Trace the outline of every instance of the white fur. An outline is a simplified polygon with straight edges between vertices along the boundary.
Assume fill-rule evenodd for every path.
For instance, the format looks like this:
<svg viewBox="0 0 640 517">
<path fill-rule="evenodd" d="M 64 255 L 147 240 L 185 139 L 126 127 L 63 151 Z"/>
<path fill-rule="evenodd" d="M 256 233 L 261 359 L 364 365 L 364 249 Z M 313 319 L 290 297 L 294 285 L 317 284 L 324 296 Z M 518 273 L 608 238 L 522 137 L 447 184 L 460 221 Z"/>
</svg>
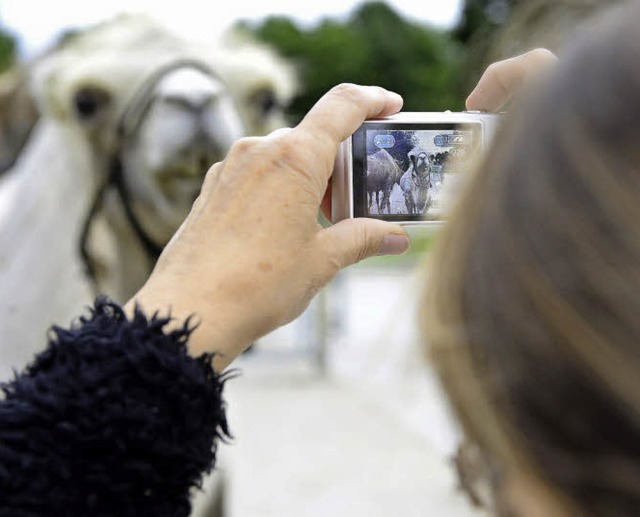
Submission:
<svg viewBox="0 0 640 517">
<path fill-rule="evenodd" d="M 262 114 L 254 96 L 268 88 L 283 105 L 295 92 L 294 70 L 266 47 L 230 38 L 211 49 L 185 41 L 143 16 L 124 15 L 84 33 L 39 60 L 30 69 L 31 86 L 42 117 L 13 170 L 0 180 L 0 325 L 0 379 L 6 379 L 12 368 L 20 369 L 45 343 L 45 332 L 52 323 L 67 325 L 96 294 L 84 273 L 78 250 L 82 224 L 97 188 L 106 179 L 106 160 L 116 144 L 115 129 L 120 115 L 152 71 L 177 59 L 191 59 L 204 63 L 218 74 L 213 78 L 193 69 L 176 70 L 157 83 L 153 100 L 134 137 L 129 140 L 123 155 L 127 171 L 126 183 L 133 198 L 133 209 L 151 238 L 164 244 L 187 214 L 210 162 L 221 159 L 232 142 L 243 134 L 264 134 L 286 123 L 281 108 Z M 92 227 L 89 247 L 98 270 L 99 290 L 121 301 L 135 293 L 153 266 L 123 214 L 119 199 L 111 192 L 105 199 L 105 206 Z M 108 108 L 93 120 L 79 120 L 72 99 L 79 88 L 89 86 L 107 91 L 111 99 Z"/>
<path fill-rule="evenodd" d="M 122 154 L 133 211 L 153 241 L 164 244 L 186 216 L 208 166 L 222 158 L 232 142 L 244 134 L 262 135 L 286 124 L 283 112 L 277 105 L 265 114 L 259 102 L 266 90 L 284 106 L 296 90 L 293 70 L 265 47 L 245 41 L 226 41 L 211 49 L 189 43 L 173 35 L 147 18 L 127 15 L 97 27 L 54 50 L 29 67 L 31 84 L 41 117 L 13 169 L 0 180 L 0 380 L 7 380 L 13 368 L 20 370 L 45 345 L 47 328 L 54 323 L 67 326 L 92 300 L 97 290 L 87 277 L 78 250 L 85 217 L 98 190 L 107 177 L 107 162 L 117 143 L 116 128 L 121 115 L 138 90 L 155 70 L 179 58 L 203 62 L 218 75 L 213 77 L 193 68 L 177 69 L 161 79 L 135 133 L 127 140 Z M 123 302 L 135 292 L 149 274 L 153 264 L 125 217 L 119 197 L 111 190 L 91 228 L 89 247 L 97 273 L 98 289 Z M 109 105 L 89 120 L 79 117 L 74 107 L 74 97 L 80 88 L 96 88 L 108 93 Z M 199 493 L 194 503 L 194 513 L 203 515 L 204 509 L 215 505 L 220 492 L 219 476 L 206 481 L 207 493 Z"/>
<path fill-rule="evenodd" d="M 68 324 L 71 318 L 81 313 L 84 305 L 91 300 L 92 294 L 90 286 L 85 279 L 76 252 L 82 218 L 88 209 L 96 178 L 89 174 L 82 174 L 81 164 L 90 170 L 89 153 L 81 146 L 64 147 L 69 143 L 67 134 L 50 121 L 43 121 L 36 129 L 30 143 L 10 175 L 2 180 L 0 191 L 0 204 L 2 211 L 0 222 L 0 283 L 2 295 L 0 299 L 0 325 L 2 336 L 0 343 L 0 378 L 6 380 L 12 368 L 20 369 L 46 341 L 46 328 L 52 323 Z"/>
</svg>

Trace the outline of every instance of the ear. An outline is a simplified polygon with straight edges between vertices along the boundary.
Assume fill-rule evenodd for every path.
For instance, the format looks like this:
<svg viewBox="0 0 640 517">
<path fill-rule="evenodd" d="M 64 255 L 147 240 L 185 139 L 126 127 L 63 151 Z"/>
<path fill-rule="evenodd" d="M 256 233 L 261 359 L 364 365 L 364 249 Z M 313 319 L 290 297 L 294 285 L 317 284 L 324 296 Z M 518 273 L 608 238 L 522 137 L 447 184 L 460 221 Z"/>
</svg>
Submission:
<svg viewBox="0 0 640 517">
<path fill-rule="evenodd" d="M 30 133 L 41 115 L 28 85 L 27 70 L 15 68 L 0 76 L 0 174 L 11 168 L 15 163 L 28 139 Z"/>
<path fill-rule="evenodd" d="M 409 155 L 410 160 L 413 167 L 415 167 L 416 166 L 417 158 L 415 155 Z"/>
</svg>

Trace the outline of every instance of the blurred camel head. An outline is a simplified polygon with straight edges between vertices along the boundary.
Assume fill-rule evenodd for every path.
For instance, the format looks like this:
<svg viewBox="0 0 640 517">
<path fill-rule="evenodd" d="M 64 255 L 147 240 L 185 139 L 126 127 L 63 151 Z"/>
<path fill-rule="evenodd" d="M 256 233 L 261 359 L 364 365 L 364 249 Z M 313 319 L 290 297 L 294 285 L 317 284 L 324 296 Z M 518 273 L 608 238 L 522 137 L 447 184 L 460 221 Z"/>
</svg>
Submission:
<svg viewBox="0 0 640 517">
<path fill-rule="evenodd" d="M 38 210 L 42 218 L 53 218 L 47 211 L 66 210 L 70 196 L 88 199 L 83 213 L 68 215 L 62 224 L 75 233 L 79 252 L 97 289 L 120 299 L 132 295 L 149 273 L 158 254 L 189 212 L 208 168 L 222 159 L 233 142 L 244 135 L 262 135 L 286 124 L 284 109 L 297 89 L 294 69 L 267 47 L 236 34 L 207 45 L 186 40 L 143 15 L 121 15 L 111 20 L 64 38 L 47 53 L 0 78 L 0 163 L 7 171 L 4 176 L 34 176 L 34 170 L 54 167 L 50 159 L 44 159 L 48 147 L 67 157 L 69 172 L 51 172 L 38 177 L 52 192 Z M 56 173 L 77 178 L 76 192 L 64 192 Z M 20 224 L 20 204 L 4 210 L 12 214 L 12 225 Z M 55 143 L 43 143 L 45 132 L 55 133 Z M 92 186 L 84 190 L 79 186 L 89 178 Z M 81 228 L 73 231 L 77 219 L 83 219 Z"/>
<path fill-rule="evenodd" d="M 285 123 L 282 107 L 292 95 L 294 86 L 291 70 L 266 48 L 247 43 L 234 48 L 219 44 L 210 49 L 187 42 L 145 17 L 126 15 L 69 38 L 55 51 L 38 63 L 32 76 L 32 89 L 41 114 L 59 120 L 85 139 L 100 168 L 115 156 L 121 160 L 123 180 L 137 217 L 154 242 L 162 245 L 177 228 L 197 194 L 203 175 L 211 164 L 222 159 L 232 142 L 245 134 L 263 134 Z"/>
<path fill-rule="evenodd" d="M 8 166 L 21 156 L 21 147 L 36 122 L 46 120 L 53 122 L 66 134 L 66 152 L 81 153 L 89 157 L 90 170 L 76 170 L 75 174 L 92 174 L 98 186 L 82 237 L 83 254 L 102 291 L 110 291 L 101 284 L 100 273 L 108 268 L 109 252 L 100 241 L 96 242 L 93 224 L 98 214 L 103 214 L 111 230 L 132 232 L 139 245 L 154 259 L 187 214 L 198 192 L 204 176 L 210 165 L 222 159 L 233 142 L 244 135 L 262 135 L 286 124 L 284 108 L 294 93 L 296 86 L 294 70 L 267 47 L 238 37 L 227 38 L 209 46 L 188 42 L 143 15 L 121 15 L 112 20 L 65 38 L 48 53 L 6 76 L 0 87 L 0 106 L 5 107 L 0 125 L 0 164 Z"/>
</svg>

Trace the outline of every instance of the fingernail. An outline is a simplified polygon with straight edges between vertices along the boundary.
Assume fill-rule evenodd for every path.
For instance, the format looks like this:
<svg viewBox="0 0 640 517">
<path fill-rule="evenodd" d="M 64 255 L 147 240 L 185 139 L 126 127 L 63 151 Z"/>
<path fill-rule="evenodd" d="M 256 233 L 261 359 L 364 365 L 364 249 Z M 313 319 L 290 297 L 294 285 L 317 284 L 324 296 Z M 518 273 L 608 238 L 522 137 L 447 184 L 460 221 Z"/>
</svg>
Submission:
<svg viewBox="0 0 640 517">
<path fill-rule="evenodd" d="M 409 238 L 405 235 L 391 233 L 385 236 L 378 251 L 378 255 L 399 255 L 405 253 L 409 249 L 410 243 Z"/>
</svg>

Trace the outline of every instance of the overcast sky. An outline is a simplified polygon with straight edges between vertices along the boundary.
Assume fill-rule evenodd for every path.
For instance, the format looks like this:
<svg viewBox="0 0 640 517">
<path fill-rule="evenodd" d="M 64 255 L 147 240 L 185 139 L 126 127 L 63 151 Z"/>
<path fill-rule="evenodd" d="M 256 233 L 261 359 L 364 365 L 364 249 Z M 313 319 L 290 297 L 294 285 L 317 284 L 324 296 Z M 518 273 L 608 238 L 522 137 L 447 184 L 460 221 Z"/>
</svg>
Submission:
<svg viewBox="0 0 640 517">
<path fill-rule="evenodd" d="M 66 29 L 94 23 L 124 11 L 149 13 L 176 30 L 190 36 L 205 40 L 211 39 L 211 35 L 221 32 L 237 19 L 257 20 L 271 14 L 285 14 L 310 25 L 323 17 L 345 17 L 362 0 L 321 0 L 316 2 L 309 0 L 230 0 L 223 2 L 216 0 L 155 0 L 0 0 L 0 23 L 21 38 L 22 51 L 28 55 L 47 46 L 57 34 Z M 388 2 L 406 17 L 443 28 L 451 27 L 458 20 L 463 0 L 394 0 Z"/>
</svg>

